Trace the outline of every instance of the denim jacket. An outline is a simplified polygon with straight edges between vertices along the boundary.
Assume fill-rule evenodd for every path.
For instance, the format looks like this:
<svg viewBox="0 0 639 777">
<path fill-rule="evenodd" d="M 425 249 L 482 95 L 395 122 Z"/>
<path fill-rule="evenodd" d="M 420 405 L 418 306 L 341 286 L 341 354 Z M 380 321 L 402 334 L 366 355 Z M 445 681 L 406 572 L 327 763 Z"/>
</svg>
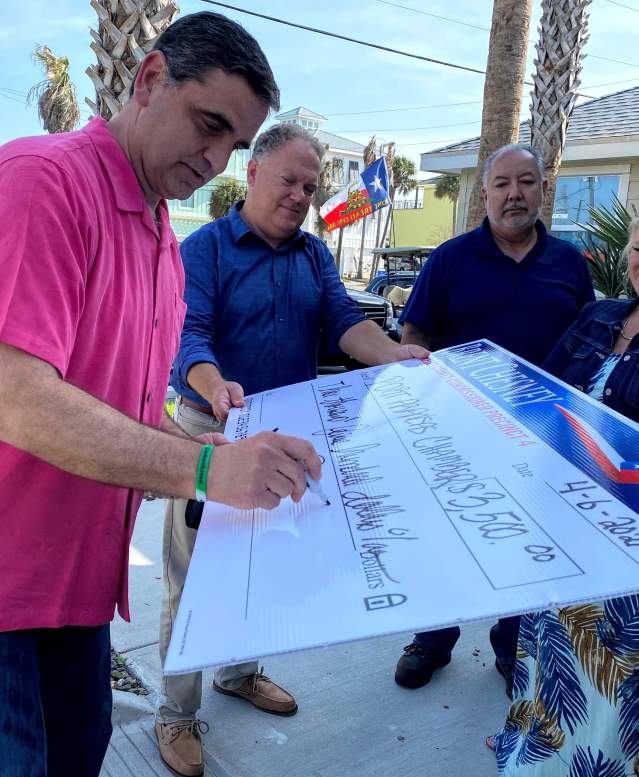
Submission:
<svg viewBox="0 0 639 777">
<path fill-rule="evenodd" d="M 604 359 L 612 352 L 625 320 L 639 303 L 637 299 L 627 300 L 605 300 L 588 303 L 582 310 L 577 320 L 566 332 L 542 365 L 544 369 L 577 389 L 585 391 L 591 379 L 599 369 Z M 605 385 L 603 403 L 631 419 L 639 422 L 639 334 L 632 340 L 612 371 Z"/>
</svg>

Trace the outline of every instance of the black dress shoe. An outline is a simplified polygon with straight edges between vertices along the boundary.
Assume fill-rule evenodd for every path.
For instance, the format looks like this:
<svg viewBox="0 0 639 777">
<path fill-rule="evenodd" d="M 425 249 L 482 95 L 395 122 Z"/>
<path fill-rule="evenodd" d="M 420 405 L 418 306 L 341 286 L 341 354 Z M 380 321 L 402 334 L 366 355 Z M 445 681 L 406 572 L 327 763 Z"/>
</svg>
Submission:
<svg viewBox="0 0 639 777">
<path fill-rule="evenodd" d="M 515 662 L 501 660 L 496 658 L 495 663 L 495 667 L 499 673 L 504 678 L 506 685 L 506 692 L 511 701 L 513 697 L 513 681 L 515 665 Z"/>
<path fill-rule="evenodd" d="M 416 688 L 421 687 L 429 683 L 433 674 L 436 670 L 445 666 L 451 661 L 451 654 L 436 654 L 417 644 L 412 643 L 404 648 L 404 652 L 397 664 L 395 675 L 395 682 L 406 688 Z"/>
</svg>

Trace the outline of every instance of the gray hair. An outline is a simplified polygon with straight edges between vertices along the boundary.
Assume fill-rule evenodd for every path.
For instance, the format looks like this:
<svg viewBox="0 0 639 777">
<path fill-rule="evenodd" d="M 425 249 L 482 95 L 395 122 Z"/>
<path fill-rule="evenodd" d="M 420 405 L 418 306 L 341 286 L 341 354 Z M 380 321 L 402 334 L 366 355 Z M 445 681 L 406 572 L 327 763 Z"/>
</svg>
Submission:
<svg viewBox="0 0 639 777">
<path fill-rule="evenodd" d="M 322 162 L 325 150 L 324 146 L 317 140 L 317 138 L 298 125 L 297 124 L 277 124 L 260 134 L 256 140 L 253 148 L 252 157 L 256 162 L 261 162 L 273 152 L 292 140 L 302 140 L 308 143 L 312 150 L 317 156 L 320 163 Z"/>
<path fill-rule="evenodd" d="M 176 20 L 157 38 L 152 50 L 162 52 L 166 60 L 169 78 L 176 83 L 190 80 L 203 81 L 211 70 L 218 69 L 226 73 L 242 76 L 247 82 L 254 94 L 274 110 L 278 110 L 280 93 L 270 66 L 259 44 L 242 26 L 223 15 L 207 11 L 203 11 L 184 16 Z M 134 82 L 131 86 L 131 95 L 134 89 Z"/>
<path fill-rule="evenodd" d="M 486 188 L 488 181 L 489 173 L 491 165 L 497 158 L 506 153 L 517 150 L 527 153 L 532 156 L 536 164 L 541 181 L 545 180 L 545 166 L 543 157 L 539 151 L 528 144 L 512 143 L 503 146 L 497 149 L 488 156 L 484 162 L 482 172 L 482 185 Z"/>
</svg>

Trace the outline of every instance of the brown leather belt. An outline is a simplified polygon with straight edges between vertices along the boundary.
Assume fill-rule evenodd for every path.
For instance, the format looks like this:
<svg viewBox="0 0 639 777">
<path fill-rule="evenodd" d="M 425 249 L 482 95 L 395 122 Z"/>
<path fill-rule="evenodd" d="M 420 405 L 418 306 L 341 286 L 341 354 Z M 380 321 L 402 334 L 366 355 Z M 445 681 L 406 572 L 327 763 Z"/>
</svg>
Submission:
<svg viewBox="0 0 639 777">
<path fill-rule="evenodd" d="M 210 406 L 204 406 L 194 402 L 184 397 L 181 397 L 181 403 L 185 406 L 196 410 L 207 415 L 214 416 L 214 412 Z"/>
</svg>

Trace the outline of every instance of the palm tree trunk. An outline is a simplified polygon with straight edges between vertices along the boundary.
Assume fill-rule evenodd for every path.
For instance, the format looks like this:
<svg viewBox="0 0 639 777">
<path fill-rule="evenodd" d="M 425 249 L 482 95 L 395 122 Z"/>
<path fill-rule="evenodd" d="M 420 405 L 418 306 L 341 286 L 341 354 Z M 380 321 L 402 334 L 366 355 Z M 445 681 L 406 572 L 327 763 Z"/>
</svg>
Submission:
<svg viewBox="0 0 639 777">
<path fill-rule="evenodd" d="M 525 72 L 526 57 L 531 14 L 532 0 L 494 0 L 483 101 L 481 137 L 477 170 L 470 199 L 466 230 L 473 229 L 482 221 L 485 213 L 481 192 L 483 163 L 488 156 L 499 147 L 517 141 L 519 132 L 519 118 Z"/>
<path fill-rule="evenodd" d="M 142 60 L 152 48 L 157 38 L 180 10 L 173 0 L 89 0 L 98 17 L 98 31 L 90 29 L 93 41 L 90 45 L 98 60 L 98 64 L 90 66 L 86 71 L 96 88 L 96 102 L 86 99 L 94 114 L 108 119 L 117 114 L 128 98 L 130 88 Z"/>
<path fill-rule="evenodd" d="M 582 66 L 582 49 L 587 40 L 588 8 L 591 0 L 542 0 L 542 15 L 539 28 L 539 41 L 536 45 L 537 55 L 535 62 L 534 89 L 531 95 L 531 143 L 543 156 L 549 184 L 541 216 L 547 228 L 551 229 L 556 181 L 564 148 L 567 128 L 577 96 Z"/>
</svg>

